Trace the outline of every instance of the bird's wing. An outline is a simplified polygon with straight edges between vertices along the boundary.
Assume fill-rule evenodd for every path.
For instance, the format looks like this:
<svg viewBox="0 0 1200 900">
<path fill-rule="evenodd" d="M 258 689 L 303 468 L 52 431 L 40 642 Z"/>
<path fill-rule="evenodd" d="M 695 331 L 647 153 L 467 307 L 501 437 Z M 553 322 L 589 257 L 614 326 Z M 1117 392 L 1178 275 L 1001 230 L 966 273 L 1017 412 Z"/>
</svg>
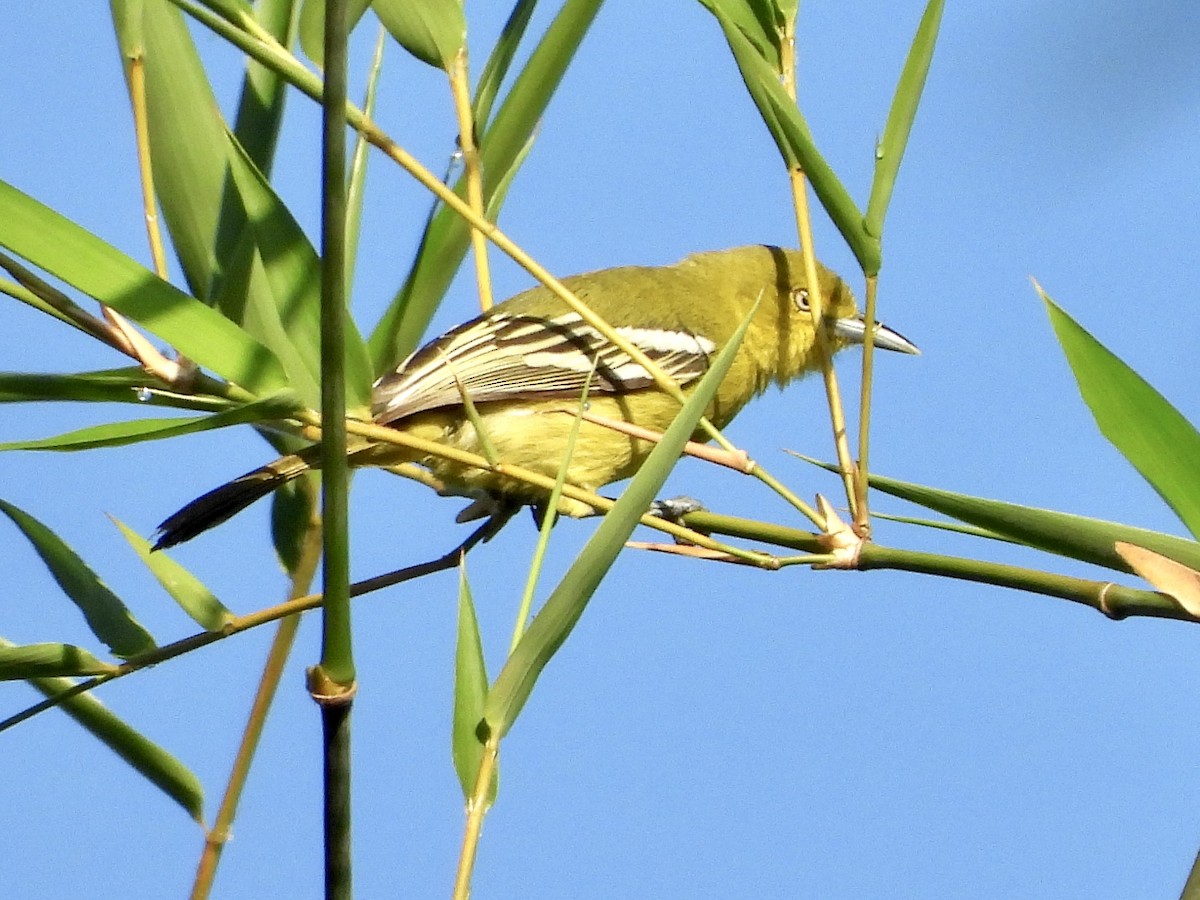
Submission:
<svg viewBox="0 0 1200 900">
<path fill-rule="evenodd" d="M 473 320 L 422 347 L 374 385 L 372 411 L 375 421 L 386 424 L 424 410 L 461 405 L 464 392 L 476 403 L 579 395 L 591 376 L 589 393 L 619 394 L 650 386 L 654 382 L 646 370 L 571 311 L 552 317 L 496 313 Z M 623 327 L 615 329 L 682 386 L 706 372 L 715 344 L 705 337 L 680 330 Z"/>
</svg>

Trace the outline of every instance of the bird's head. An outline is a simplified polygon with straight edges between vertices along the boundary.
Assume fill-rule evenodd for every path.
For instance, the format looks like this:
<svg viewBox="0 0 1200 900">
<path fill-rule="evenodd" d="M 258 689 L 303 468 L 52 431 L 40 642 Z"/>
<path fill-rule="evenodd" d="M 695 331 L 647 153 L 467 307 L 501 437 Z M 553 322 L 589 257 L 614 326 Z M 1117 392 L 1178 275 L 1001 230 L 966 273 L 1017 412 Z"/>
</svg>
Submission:
<svg viewBox="0 0 1200 900">
<path fill-rule="evenodd" d="M 785 383 L 819 367 L 812 313 L 813 290 L 807 275 L 802 253 L 797 250 L 758 245 L 706 255 L 735 275 L 739 305 L 747 310 L 756 302 L 757 309 L 746 339 L 761 371 L 770 373 L 777 382 Z M 832 271 L 818 262 L 816 266 L 822 305 L 822 320 L 827 331 L 828 345 L 834 352 L 867 341 L 867 328 L 850 287 Z M 919 355 L 918 348 L 897 332 L 877 322 L 873 329 L 873 344 L 878 348 Z"/>
</svg>

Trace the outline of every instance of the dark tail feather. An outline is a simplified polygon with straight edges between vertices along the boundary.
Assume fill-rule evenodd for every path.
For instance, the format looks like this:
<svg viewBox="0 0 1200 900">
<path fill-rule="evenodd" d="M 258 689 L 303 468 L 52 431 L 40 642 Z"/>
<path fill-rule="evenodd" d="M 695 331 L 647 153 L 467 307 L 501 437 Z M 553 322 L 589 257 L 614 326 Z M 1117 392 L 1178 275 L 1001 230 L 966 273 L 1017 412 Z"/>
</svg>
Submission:
<svg viewBox="0 0 1200 900">
<path fill-rule="evenodd" d="M 164 549 L 189 540 L 225 521 L 255 502 L 308 470 L 311 464 L 298 455 L 289 455 L 278 459 L 200 496 L 169 517 L 158 527 L 157 538 L 151 550 Z"/>
</svg>

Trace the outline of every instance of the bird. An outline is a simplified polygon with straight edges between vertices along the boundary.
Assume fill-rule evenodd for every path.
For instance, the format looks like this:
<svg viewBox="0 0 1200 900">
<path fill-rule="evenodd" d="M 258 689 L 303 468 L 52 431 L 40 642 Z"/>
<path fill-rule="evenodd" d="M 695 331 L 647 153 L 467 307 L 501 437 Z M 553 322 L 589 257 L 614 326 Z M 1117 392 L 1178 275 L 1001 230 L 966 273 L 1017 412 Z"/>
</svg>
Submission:
<svg viewBox="0 0 1200 900">
<path fill-rule="evenodd" d="M 659 388 L 650 373 L 543 285 L 514 296 L 422 346 L 372 385 L 372 422 L 478 455 L 491 452 L 496 460 L 556 477 L 586 384 L 588 419 L 581 422 L 565 477 L 590 492 L 633 475 L 654 447 L 652 441 L 605 426 L 603 420 L 664 432 L 679 410 L 679 401 Z M 723 429 L 746 404 L 774 383 L 782 386 L 821 367 L 803 258 L 799 251 L 764 244 L 691 254 L 673 266 L 620 266 L 564 278 L 561 282 L 688 394 L 748 315 L 748 326 L 730 368 L 706 410 L 710 422 Z M 272 461 L 193 500 L 158 526 L 154 549 L 164 549 L 194 538 L 319 464 L 318 445 Z M 510 506 L 545 504 L 545 491 L 490 468 L 480 468 L 391 444 L 359 442 L 348 447 L 350 467 L 388 467 L 407 462 L 423 465 L 452 493 Z M 833 353 L 869 339 L 850 287 L 831 270 L 817 262 L 827 346 Z M 897 332 L 877 323 L 870 339 L 877 348 L 918 355 L 917 347 Z M 595 513 L 584 501 L 561 496 L 556 512 L 575 518 Z"/>
</svg>

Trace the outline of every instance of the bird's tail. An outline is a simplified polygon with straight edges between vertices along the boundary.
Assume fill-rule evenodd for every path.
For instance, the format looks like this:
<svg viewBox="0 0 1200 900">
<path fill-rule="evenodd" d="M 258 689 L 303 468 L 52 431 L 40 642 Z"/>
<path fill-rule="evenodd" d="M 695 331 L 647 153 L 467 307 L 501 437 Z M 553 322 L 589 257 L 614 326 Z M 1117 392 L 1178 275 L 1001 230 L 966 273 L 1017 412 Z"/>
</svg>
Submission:
<svg viewBox="0 0 1200 900">
<path fill-rule="evenodd" d="M 258 500 L 308 471 L 312 466 L 308 452 L 280 457 L 272 462 L 231 481 L 197 498 L 169 517 L 159 526 L 153 550 L 164 549 L 189 540 L 225 521 Z"/>
</svg>

